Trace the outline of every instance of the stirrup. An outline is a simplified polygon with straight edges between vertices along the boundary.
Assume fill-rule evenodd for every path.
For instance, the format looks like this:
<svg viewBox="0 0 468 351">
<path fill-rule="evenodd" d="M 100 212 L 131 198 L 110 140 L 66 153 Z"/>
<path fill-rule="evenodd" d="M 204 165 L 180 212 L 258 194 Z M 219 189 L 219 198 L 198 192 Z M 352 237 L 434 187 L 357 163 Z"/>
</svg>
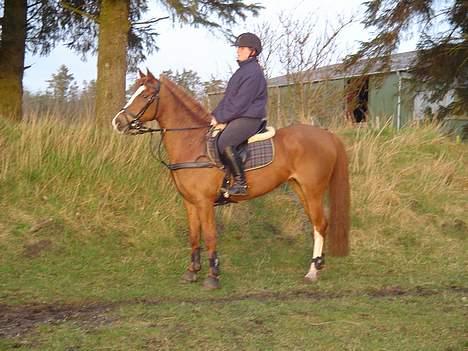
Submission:
<svg viewBox="0 0 468 351">
<path fill-rule="evenodd" d="M 248 194 L 247 189 L 248 188 L 247 185 L 243 185 L 234 183 L 233 186 L 228 189 L 228 191 L 229 195 L 236 196 L 246 195 Z"/>
</svg>

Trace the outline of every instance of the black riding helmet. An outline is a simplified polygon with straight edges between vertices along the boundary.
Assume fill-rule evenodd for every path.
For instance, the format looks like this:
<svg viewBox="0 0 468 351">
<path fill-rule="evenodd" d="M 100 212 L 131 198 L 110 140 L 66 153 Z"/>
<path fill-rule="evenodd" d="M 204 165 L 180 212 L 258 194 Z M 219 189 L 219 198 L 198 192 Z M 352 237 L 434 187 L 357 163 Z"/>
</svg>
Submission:
<svg viewBox="0 0 468 351">
<path fill-rule="evenodd" d="M 237 38 L 234 44 L 234 46 L 239 47 L 248 47 L 256 50 L 256 54 L 254 55 L 258 56 L 262 51 L 262 45 L 260 40 L 255 34 L 246 32 L 248 33 L 246 33 L 240 34 Z"/>
</svg>

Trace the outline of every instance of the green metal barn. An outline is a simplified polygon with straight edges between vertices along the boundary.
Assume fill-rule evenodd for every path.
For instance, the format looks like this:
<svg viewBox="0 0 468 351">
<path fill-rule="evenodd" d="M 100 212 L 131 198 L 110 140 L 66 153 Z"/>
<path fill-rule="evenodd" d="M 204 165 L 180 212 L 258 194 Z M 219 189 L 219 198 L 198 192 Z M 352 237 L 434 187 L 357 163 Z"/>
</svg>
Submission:
<svg viewBox="0 0 468 351">
<path fill-rule="evenodd" d="M 386 71 L 370 70 L 365 75 L 361 74 L 364 63 L 358 64 L 344 72 L 341 64 L 332 65 L 294 75 L 286 75 L 269 79 L 269 96 L 268 117 L 272 124 L 283 125 L 295 122 L 305 122 L 318 124 L 324 126 L 337 122 L 347 121 L 354 124 L 367 124 L 379 127 L 387 123 L 391 124 L 398 129 L 416 120 L 423 118 L 425 105 L 412 88 L 410 70 L 416 55 L 415 51 L 392 55 L 390 67 Z M 209 99 L 211 107 L 215 106 L 222 96 L 222 92 L 209 93 Z"/>
</svg>

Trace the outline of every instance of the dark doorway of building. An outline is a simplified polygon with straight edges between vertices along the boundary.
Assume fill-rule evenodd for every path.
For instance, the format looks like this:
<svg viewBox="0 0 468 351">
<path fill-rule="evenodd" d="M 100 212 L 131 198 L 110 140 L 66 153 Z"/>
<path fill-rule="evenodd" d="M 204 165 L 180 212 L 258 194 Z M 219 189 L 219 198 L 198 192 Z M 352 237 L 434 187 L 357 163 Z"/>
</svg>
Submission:
<svg viewBox="0 0 468 351">
<path fill-rule="evenodd" d="M 368 114 L 368 93 L 369 79 L 366 77 L 358 77 L 358 78 L 347 79 L 347 85 L 346 89 L 347 93 L 346 98 L 346 117 L 349 122 L 356 123 L 363 123 L 367 122 Z"/>
</svg>

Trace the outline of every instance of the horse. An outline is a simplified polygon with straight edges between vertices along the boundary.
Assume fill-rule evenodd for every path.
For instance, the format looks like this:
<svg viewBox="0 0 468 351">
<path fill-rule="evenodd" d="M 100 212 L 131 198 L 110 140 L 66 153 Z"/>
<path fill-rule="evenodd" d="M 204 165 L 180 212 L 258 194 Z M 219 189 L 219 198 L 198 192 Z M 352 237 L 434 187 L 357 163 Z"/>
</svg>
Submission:
<svg viewBox="0 0 468 351">
<path fill-rule="evenodd" d="M 112 121 L 113 128 L 119 133 L 130 135 L 158 131 L 170 162 L 169 167 L 175 186 L 182 197 L 187 212 L 191 253 L 190 263 L 181 280 L 185 282 L 196 282 L 201 268 L 200 255 L 202 235 L 205 244 L 209 263 L 209 272 L 203 283 L 204 288 L 213 289 L 220 288 L 220 271 L 219 260 L 216 248 L 217 240 L 214 203 L 219 194 L 224 177 L 224 171 L 200 160 L 206 152 L 206 135 L 211 126 L 212 115 L 208 110 L 182 88 L 163 75 L 158 79 L 148 70 L 146 74 L 140 71 L 135 85 L 137 89 L 125 105 L 115 116 Z M 236 196 L 236 202 L 252 199 L 272 191 L 280 185 L 286 182 L 290 183 L 298 196 L 313 227 L 313 249 L 310 267 L 304 279 L 309 282 L 316 281 L 324 264 L 323 242 L 327 239 L 327 246 L 331 256 L 344 256 L 349 253 L 350 205 L 350 191 L 347 154 L 344 145 L 335 134 L 325 129 L 305 124 L 297 124 L 278 129 L 273 138 L 275 153 L 274 160 L 268 166 L 246 172 L 248 195 Z M 329 200 L 329 219 L 325 216 L 324 202 L 327 192 Z M 147 122 L 156 120 L 161 128 L 155 129 L 146 127 Z"/>
</svg>

